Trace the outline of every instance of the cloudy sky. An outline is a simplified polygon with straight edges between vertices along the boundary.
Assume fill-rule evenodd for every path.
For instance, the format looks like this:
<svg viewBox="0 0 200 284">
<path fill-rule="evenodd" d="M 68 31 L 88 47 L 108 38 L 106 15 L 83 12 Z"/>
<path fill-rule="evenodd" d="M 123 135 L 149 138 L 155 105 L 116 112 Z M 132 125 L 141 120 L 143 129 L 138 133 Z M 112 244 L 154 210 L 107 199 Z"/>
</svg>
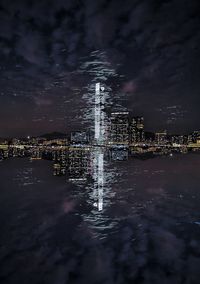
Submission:
<svg viewBox="0 0 200 284">
<path fill-rule="evenodd" d="M 195 130 L 200 128 L 199 120 L 200 88 L 200 17 L 200 4 L 198 0 L 83 0 L 43 0 L 39 1 L 25 0 L 0 0 L 0 136 L 13 136 L 36 135 L 52 131 L 67 131 L 80 128 L 82 110 L 87 106 L 82 97 L 84 87 L 91 81 L 91 76 L 80 74 L 79 70 L 81 65 L 91 60 L 91 53 L 95 51 L 104 52 L 109 63 L 119 76 L 113 81 L 114 89 L 112 95 L 116 102 L 129 109 L 134 115 L 144 115 L 146 130 L 157 130 L 166 129 L 171 132 L 186 132 Z"/>
</svg>

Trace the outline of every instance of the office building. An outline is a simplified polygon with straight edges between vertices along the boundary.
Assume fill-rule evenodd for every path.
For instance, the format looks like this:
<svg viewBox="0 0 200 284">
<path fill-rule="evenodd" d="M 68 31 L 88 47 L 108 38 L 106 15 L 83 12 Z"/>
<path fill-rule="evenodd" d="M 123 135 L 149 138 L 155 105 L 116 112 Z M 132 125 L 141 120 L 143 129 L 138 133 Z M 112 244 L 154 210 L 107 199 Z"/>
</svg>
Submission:
<svg viewBox="0 0 200 284">
<path fill-rule="evenodd" d="M 155 133 L 155 143 L 159 145 L 163 145 L 167 143 L 167 131 L 165 131 L 167 130 Z"/>
<path fill-rule="evenodd" d="M 127 112 L 112 112 L 110 118 L 110 129 L 109 138 L 110 136 L 109 143 L 112 144 L 122 144 L 127 145 L 129 142 L 129 113 Z"/>
<path fill-rule="evenodd" d="M 130 132 L 129 130 L 130 136 L 130 143 L 132 144 L 137 143 L 141 143 L 145 141 L 144 128 L 144 118 L 142 117 L 134 117 L 131 119 L 130 126 Z"/>
</svg>

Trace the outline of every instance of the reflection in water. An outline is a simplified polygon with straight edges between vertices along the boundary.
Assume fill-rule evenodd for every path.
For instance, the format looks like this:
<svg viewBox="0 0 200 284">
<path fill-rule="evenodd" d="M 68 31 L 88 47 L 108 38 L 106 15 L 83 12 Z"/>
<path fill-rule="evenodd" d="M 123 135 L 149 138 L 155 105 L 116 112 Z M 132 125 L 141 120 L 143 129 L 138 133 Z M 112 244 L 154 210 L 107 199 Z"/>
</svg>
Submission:
<svg viewBox="0 0 200 284">
<path fill-rule="evenodd" d="M 69 149 L 69 166 L 70 180 L 80 185 L 80 182 L 87 181 L 90 176 L 94 184 L 92 185 L 93 206 L 98 209 L 99 212 L 103 210 L 104 191 L 106 185 L 107 191 L 110 186 L 109 181 L 110 173 L 105 170 L 106 160 L 119 160 L 123 161 L 128 159 L 128 149 L 127 144 L 123 145 L 122 142 L 128 140 L 123 137 L 127 134 L 127 122 L 121 123 L 122 130 L 115 129 L 110 132 L 115 134 L 112 138 L 112 145 L 108 145 L 107 135 L 107 131 L 109 128 L 105 112 L 105 105 L 106 101 L 105 97 L 104 88 L 99 82 L 95 84 L 94 109 L 94 138 L 90 144 L 88 143 L 87 134 L 82 132 L 76 133 L 76 137 L 72 133 L 72 144 Z M 124 113 L 117 113 L 116 117 L 114 112 L 115 121 L 117 119 L 124 120 Z M 120 141 L 116 140 L 119 136 L 114 133 L 122 133 Z"/>
<path fill-rule="evenodd" d="M 128 149 L 126 145 L 115 144 L 115 140 L 113 137 L 113 144 L 109 146 L 107 138 L 108 134 L 107 134 L 109 126 L 105 111 L 105 105 L 106 101 L 105 97 L 104 88 L 98 81 L 95 85 L 94 108 L 94 137 L 91 141 L 93 142 L 88 144 L 88 139 L 81 133 L 76 133 L 76 138 L 74 133 L 71 140 L 72 144 L 69 149 L 69 179 L 81 189 L 79 190 L 86 190 L 88 194 L 88 201 L 92 206 L 91 212 L 83 213 L 82 215 L 85 221 L 89 221 L 91 227 L 94 227 L 100 231 L 100 235 L 96 235 L 103 237 L 103 231 L 109 229 L 113 228 L 116 222 L 113 218 L 112 222 L 103 210 L 107 206 L 110 201 L 112 183 L 115 179 L 116 174 L 114 168 L 109 168 L 109 162 L 119 160 L 123 161 L 128 159 Z M 122 140 L 124 142 L 124 136 Z"/>
<path fill-rule="evenodd" d="M 200 231 L 199 220 L 200 222 L 199 204 L 200 200 L 199 181 L 200 156 L 197 154 L 177 155 L 144 160 L 136 159 L 121 162 L 111 161 L 107 162 L 107 154 L 104 152 L 104 189 L 103 210 L 99 211 L 93 206 L 94 200 L 94 184 L 92 180 L 77 187 L 63 177 L 57 178 L 52 176 L 51 163 L 43 160 L 30 162 L 26 159 L 18 159 L 8 160 L 0 164 L 1 189 L 0 194 L 0 219 L 1 223 L 0 246 L 0 279 L 2 284 L 23 283 L 42 283 L 46 284 L 65 283 L 75 284 L 84 283 L 145 283 L 168 283 L 199 283 L 200 245 L 199 246 Z"/>
<path fill-rule="evenodd" d="M 100 212 L 103 208 L 103 200 L 104 182 L 104 154 L 102 148 L 95 147 L 94 150 L 94 157 L 93 161 L 94 165 L 93 164 L 94 171 L 93 175 L 94 183 L 94 197 L 97 197 L 97 203 L 94 203 L 94 206 L 96 206 Z"/>
</svg>

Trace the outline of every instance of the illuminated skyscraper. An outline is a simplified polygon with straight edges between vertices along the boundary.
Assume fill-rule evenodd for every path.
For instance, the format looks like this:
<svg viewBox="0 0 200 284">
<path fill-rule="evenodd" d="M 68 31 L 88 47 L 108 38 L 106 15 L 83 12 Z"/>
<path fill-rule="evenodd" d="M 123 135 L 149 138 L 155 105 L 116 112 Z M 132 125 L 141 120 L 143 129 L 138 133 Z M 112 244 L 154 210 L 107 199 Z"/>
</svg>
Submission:
<svg viewBox="0 0 200 284">
<path fill-rule="evenodd" d="M 106 138 L 105 135 L 105 127 L 104 106 L 105 100 L 104 91 L 104 87 L 101 87 L 100 83 L 99 82 L 95 84 L 95 106 L 94 104 L 95 112 L 94 110 L 95 118 L 95 127 L 94 140 L 95 144 L 93 148 L 93 168 L 94 190 L 94 195 L 96 196 L 97 202 L 97 207 L 100 212 L 103 208 L 103 199 L 104 177 L 104 149 L 103 147 L 105 143 Z"/>
<path fill-rule="evenodd" d="M 197 140 L 200 140 L 200 131 L 194 131 L 192 134 L 192 141 L 193 143 L 197 143 Z"/>
<path fill-rule="evenodd" d="M 139 143 L 144 142 L 145 139 L 144 134 L 144 118 L 142 117 L 133 117 L 130 123 L 130 142 L 131 144 L 135 143 Z"/>
<path fill-rule="evenodd" d="M 155 133 L 155 141 L 158 145 L 162 145 L 166 144 L 167 140 L 167 132 L 166 130 L 164 131 Z"/>
<path fill-rule="evenodd" d="M 95 105 L 94 109 L 95 121 L 95 132 L 94 136 L 95 142 L 97 145 L 102 145 L 105 141 L 105 130 L 104 111 L 104 106 L 105 102 L 104 91 L 104 87 L 102 87 L 101 88 L 100 83 L 96 83 L 95 86 Z"/>
<path fill-rule="evenodd" d="M 109 140 L 110 144 L 121 144 L 128 145 L 129 141 L 129 113 L 127 112 L 112 112 L 110 118 L 110 128 L 109 135 L 110 139 Z"/>
</svg>

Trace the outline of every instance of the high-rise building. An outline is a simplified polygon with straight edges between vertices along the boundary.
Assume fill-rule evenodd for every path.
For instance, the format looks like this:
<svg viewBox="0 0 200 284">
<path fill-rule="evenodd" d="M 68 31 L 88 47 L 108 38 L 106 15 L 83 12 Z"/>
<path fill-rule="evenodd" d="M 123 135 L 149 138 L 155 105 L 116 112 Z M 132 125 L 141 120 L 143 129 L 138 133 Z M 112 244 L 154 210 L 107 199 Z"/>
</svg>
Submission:
<svg viewBox="0 0 200 284">
<path fill-rule="evenodd" d="M 104 110 L 105 104 L 105 89 L 103 85 L 99 82 L 95 84 L 95 94 L 94 117 L 94 138 L 95 146 L 93 147 L 92 160 L 92 175 L 94 182 L 94 194 L 95 198 L 97 201 L 96 205 L 99 211 L 103 210 L 103 201 L 104 179 L 104 149 L 103 147 L 106 141 L 105 122 L 106 117 L 105 114 L 105 108 Z"/>
<path fill-rule="evenodd" d="M 193 143 L 197 143 L 197 140 L 200 140 L 200 131 L 194 131 L 192 134 L 192 141 Z"/>
<path fill-rule="evenodd" d="M 94 124 L 95 129 L 94 136 L 94 140 L 97 145 L 101 145 L 104 144 L 105 140 L 105 114 L 104 110 L 105 104 L 105 97 L 104 88 L 100 83 L 96 83 L 95 86 L 95 101 L 94 112 L 95 126 Z"/>
<path fill-rule="evenodd" d="M 155 133 L 155 142 L 159 145 L 163 145 L 167 143 L 167 132 L 166 130 L 164 131 Z"/>
<path fill-rule="evenodd" d="M 131 119 L 130 126 L 130 142 L 131 144 L 135 143 L 139 143 L 144 142 L 145 138 L 144 131 L 144 118 L 142 117 L 135 117 Z"/>
<path fill-rule="evenodd" d="M 129 142 L 129 113 L 127 112 L 112 112 L 110 118 L 110 138 L 109 140 L 110 144 L 123 144 L 127 145 Z"/>
</svg>

